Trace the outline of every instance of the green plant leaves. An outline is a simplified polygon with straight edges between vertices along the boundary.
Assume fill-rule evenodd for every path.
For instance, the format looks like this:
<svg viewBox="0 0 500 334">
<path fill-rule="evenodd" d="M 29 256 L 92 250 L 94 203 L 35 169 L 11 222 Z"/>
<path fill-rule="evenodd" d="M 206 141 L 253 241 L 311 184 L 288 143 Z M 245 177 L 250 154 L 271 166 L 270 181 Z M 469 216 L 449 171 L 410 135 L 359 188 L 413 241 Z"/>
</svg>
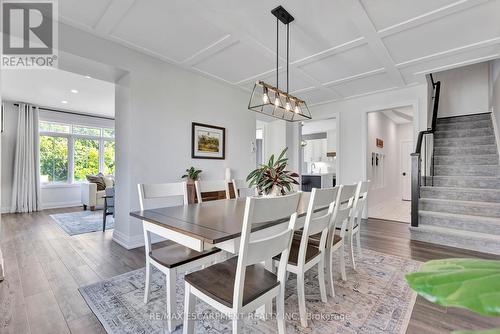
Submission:
<svg viewBox="0 0 500 334">
<path fill-rule="evenodd" d="M 261 165 L 247 176 L 246 181 L 249 182 L 249 186 L 256 186 L 261 193 L 269 194 L 273 188 L 281 189 L 280 190 L 283 195 L 286 191 L 291 191 L 292 189 L 291 184 L 300 184 L 294 179 L 298 177 L 298 174 L 285 170 L 287 165 L 288 160 L 285 156 L 287 149 L 286 147 L 275 160 L 275 155 L 271 155 L 271 156 L 266 164 Z"/>
<path fill-rule="evenodd" d="M 406 275 L 406 279 L 411 288 L 415 290 L 418 294 L 432 302 L 445 306 L 452 306 L 465 308 L 485 316 L 500 316 L 500 261 L 476 259 L 445 259 L 441 260 L 435 260 L 427 262 L 422 266 L 420 271 Z"/>
</svg>

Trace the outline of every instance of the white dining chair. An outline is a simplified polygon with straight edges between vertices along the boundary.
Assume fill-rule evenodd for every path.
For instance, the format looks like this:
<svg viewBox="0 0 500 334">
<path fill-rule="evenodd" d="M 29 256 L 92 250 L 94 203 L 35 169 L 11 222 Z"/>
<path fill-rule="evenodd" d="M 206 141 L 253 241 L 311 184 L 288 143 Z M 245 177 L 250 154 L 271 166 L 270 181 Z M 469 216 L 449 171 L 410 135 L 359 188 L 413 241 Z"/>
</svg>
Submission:
<svg viewBox="0 0 500 334">
<path fill-rule="evenodd" d="M 226 196 L 226 199 L 230 199 L 230 195 L 228 182 L 227 182 L 223 180 L 218 180 L 204 181 L 198 180 L 200 181 L 195 181 L 195 186 L 198 203 L 202 203 L 203 201 L 202 197 L 202 193 L 211 192 L 215 192 L 224 191 Z"/>
<path fill-rule="evenodd" d="M 255 186 L 249 187 L 247 182 L 245 180 L 239 179 L 232 179 L 232 183 L 233 191 L 235 195 L 235 198 L 245 197 L 250 196 L 254 196 L 258 195 L 257 190 Z"/>
<path fill-rule="evenodd" d="M 300 194 L 295 194 L 273 198 L 265 198 L 247 197 L 238 256 L 185 276 L 185 308 L 183 334 L 190 334 L 194 332 L 195 319 L 194 315 L 196 298 L 200 299 L 231 318 L 233 333 L 240 333 L 242 329 L 242 317 L 271 302 L 276 298 L 276 316 L 278 324 L 278 333 L 285 334 L 284 301 L 286 267 L 297 216 L 296 212 L 299 200 Z M 285 218 L 289 221 L 288 226 L 273 236 L 255 240 L 251 235 L 252 225 Z M 261 262 L 268 260 L 278 254 L 282 254 L 277 274 L 265 269 Z"/>
<path fill-rule="evenodd" d="M 325 246 L 333 212 L 338 188 L 330 188 L 318 189 L 314 188 L 311 192 L 303 229 L 294 233 L 294 237 L 291 246 L 287 267 L 288 272 L 296 274 L 297 282 L 298 301 L 301 325 L 307 328 L 307 313 L 305 301 L 305 273 L 316 266 L 318 271 L 318 277 L 320 290 L 321 300 L 326 303 L 327 299 L 324 274 L 325 266 Z M 314 240 L 309 239 L 310 236 L 316 236 L 320 244 L 316 244 Z M 281 260 L 279 256 L 276 256 L 275 261 Z M 328 209 L 317 212 L 315 211 L 326 208 Z"/>
<path fill-rule="evenodd" d="M 357 185 L 341 185 L 338 192 L 336 203 L 332 217 L 332 221 L 329 229 L 328 238 L 326 245 L 326 251 L 327 257 L 326 261 L 327 285 L 330 294 L 333 298 L 334 294 L 333 267 L 332 262 L 334 253 L 338 252 L 341 276 L 342 280 L 347 281 L 345 262 L 345 238 L 349 221 L 349 217 L 352 208 Z"/>
<path fill-rule="evenodd" d="M 168 330 L 171 332 L 175 330 L 178 317 L 173 314 L 176 312 L 176 282 L 177 274 L 185 272 L 218 261 L 217 255 L 221 251 L 215 248 L 202 252 L 196 251 L 176 243 L 162 248 L 152 249 L 151 240 L 151 235 L 161 228 L 154 224 L 143 220 L 143 227 L 145 243 L 146 271 L 146 279 L 144 293 L 144 303 L 148 303 L 150 294 L 151 266 L 154 266 L 166 275 L 167 323 Z M 187 187 L 185 182 L 177 183 L 147 184 L 138 184 L 139 200 L 141 212 L 146 209 L 147 204 L 154 202 L 159 204 L 159 202 L 172 201 L 176 198 L 181 198 L 184 205 L 188 203 Z"/>
<path fill-rule="evenodd" d="M 351 211 L 349 224 L 348 225 L 348 233 L 350 256 L 353 267 L 354 270 L 356 267 L 354 252 L 354 238 L 356 238 L 356 244 L 357 248 L 358 256 L 362 256 L 361 244 L 360 237 L 360 232 L 363 213 L 366 208 L 369 188 L 370 180 L 366 181 L 360 181 L 357 188 L 353 203 L 353 207 Z"/>
</svg>

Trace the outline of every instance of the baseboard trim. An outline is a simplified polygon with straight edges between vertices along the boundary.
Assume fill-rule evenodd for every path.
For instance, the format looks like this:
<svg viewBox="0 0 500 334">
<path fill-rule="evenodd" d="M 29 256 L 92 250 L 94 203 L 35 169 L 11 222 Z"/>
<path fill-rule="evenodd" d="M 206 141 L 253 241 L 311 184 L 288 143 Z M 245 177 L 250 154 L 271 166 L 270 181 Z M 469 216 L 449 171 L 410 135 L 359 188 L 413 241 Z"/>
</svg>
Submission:
<svg viewBox="0 0 500 334">
<path fill-rule="evenodd" d="M 142 234 L 137 235 L 130 237 L 119 231 L 114 228 L 113 235 L 113 240 L 121 246 L 128 250 L 134 249 L 139 247 L 143 247 L 145 244 L 144 239 L 144 235 Z M 160 242 L 167 240 L 156 235 L 152 235 L 151 240 L 152 244 Z"/>
<path fill-rule="evenodd" d="M 69 202 L 54 202 L 42 203 L 42 210 L 51 209 L 62 208 L 69 207 L 82 206 L 82 205 L 81 201 L 73 201 Z"/>
</svg>

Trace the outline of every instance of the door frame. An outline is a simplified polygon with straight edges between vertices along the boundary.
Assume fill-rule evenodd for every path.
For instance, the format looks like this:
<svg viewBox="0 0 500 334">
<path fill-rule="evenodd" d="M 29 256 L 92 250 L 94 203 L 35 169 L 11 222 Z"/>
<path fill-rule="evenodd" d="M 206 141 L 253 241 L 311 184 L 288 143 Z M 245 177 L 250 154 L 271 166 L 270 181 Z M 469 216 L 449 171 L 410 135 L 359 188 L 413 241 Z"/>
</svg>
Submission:
<svg viewBox="0 0 500 334">
<path fill-rule="evenodd" d="M 410 143 L 412 146 L 414 142 L 413 140 L 402 140 L 400 141 L 399 158 L 400 156 L 399 163 L 399 173 L 401 174 L 402 170 L 402 148 L 404 143 Z M 402 175 L 400 175 L 399 174 L 400 178 L 400 188 L 399 186 L 401 200 L 406 201 L 411 201 L 411 188 L 410 191 L 410 199 L 406 200 L 403 197 L 403 188 Z M 408 172 L 410 179 L 410 183 L 411 181 L 411 164 L 409 165 L 410 169 Z"/>
</svg>

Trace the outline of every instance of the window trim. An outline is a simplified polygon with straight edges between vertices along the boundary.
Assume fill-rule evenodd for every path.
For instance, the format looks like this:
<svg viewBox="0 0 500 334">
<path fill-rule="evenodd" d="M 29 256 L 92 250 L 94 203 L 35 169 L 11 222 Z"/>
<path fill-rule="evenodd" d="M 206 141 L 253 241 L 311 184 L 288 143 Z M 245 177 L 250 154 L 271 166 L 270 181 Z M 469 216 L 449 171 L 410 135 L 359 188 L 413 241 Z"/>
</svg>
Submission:
<svg viewBox="0 0 500 334">
<path fill-rule="evenodd" d="M 53 123 L 63 125 L 67 125 L 71 128 L 69 133 L 45 131 L 39 131 L 39 137 L 43 136 L 52 137 L 62 137 L 67 138 L 68 154 L 68 177 L 66 181 L 54 181 L 41 184 L 43 188 L 49 188 L 77 186 L 87 181 L 75 181 L 74 176 L 74 146 L 75 140 L 80 139 L 96 140 L 98 143 L 99 164 L 98 171 L 104 174 L 105 162 L 104 156 L 105 142 L 115 142 L 115 137 L 104 137 L 104 129 L 115 129 L 108 126 L 102 126 L 104 127 L 82 125 L 75 123 L 68 123 L 52 121 L 40 120 L 40 122 Z M 73 128 L 74 126 L 98 128 L 100 131 L 100 136 L 77 134 L 73 134 Z"/>
</svg>

